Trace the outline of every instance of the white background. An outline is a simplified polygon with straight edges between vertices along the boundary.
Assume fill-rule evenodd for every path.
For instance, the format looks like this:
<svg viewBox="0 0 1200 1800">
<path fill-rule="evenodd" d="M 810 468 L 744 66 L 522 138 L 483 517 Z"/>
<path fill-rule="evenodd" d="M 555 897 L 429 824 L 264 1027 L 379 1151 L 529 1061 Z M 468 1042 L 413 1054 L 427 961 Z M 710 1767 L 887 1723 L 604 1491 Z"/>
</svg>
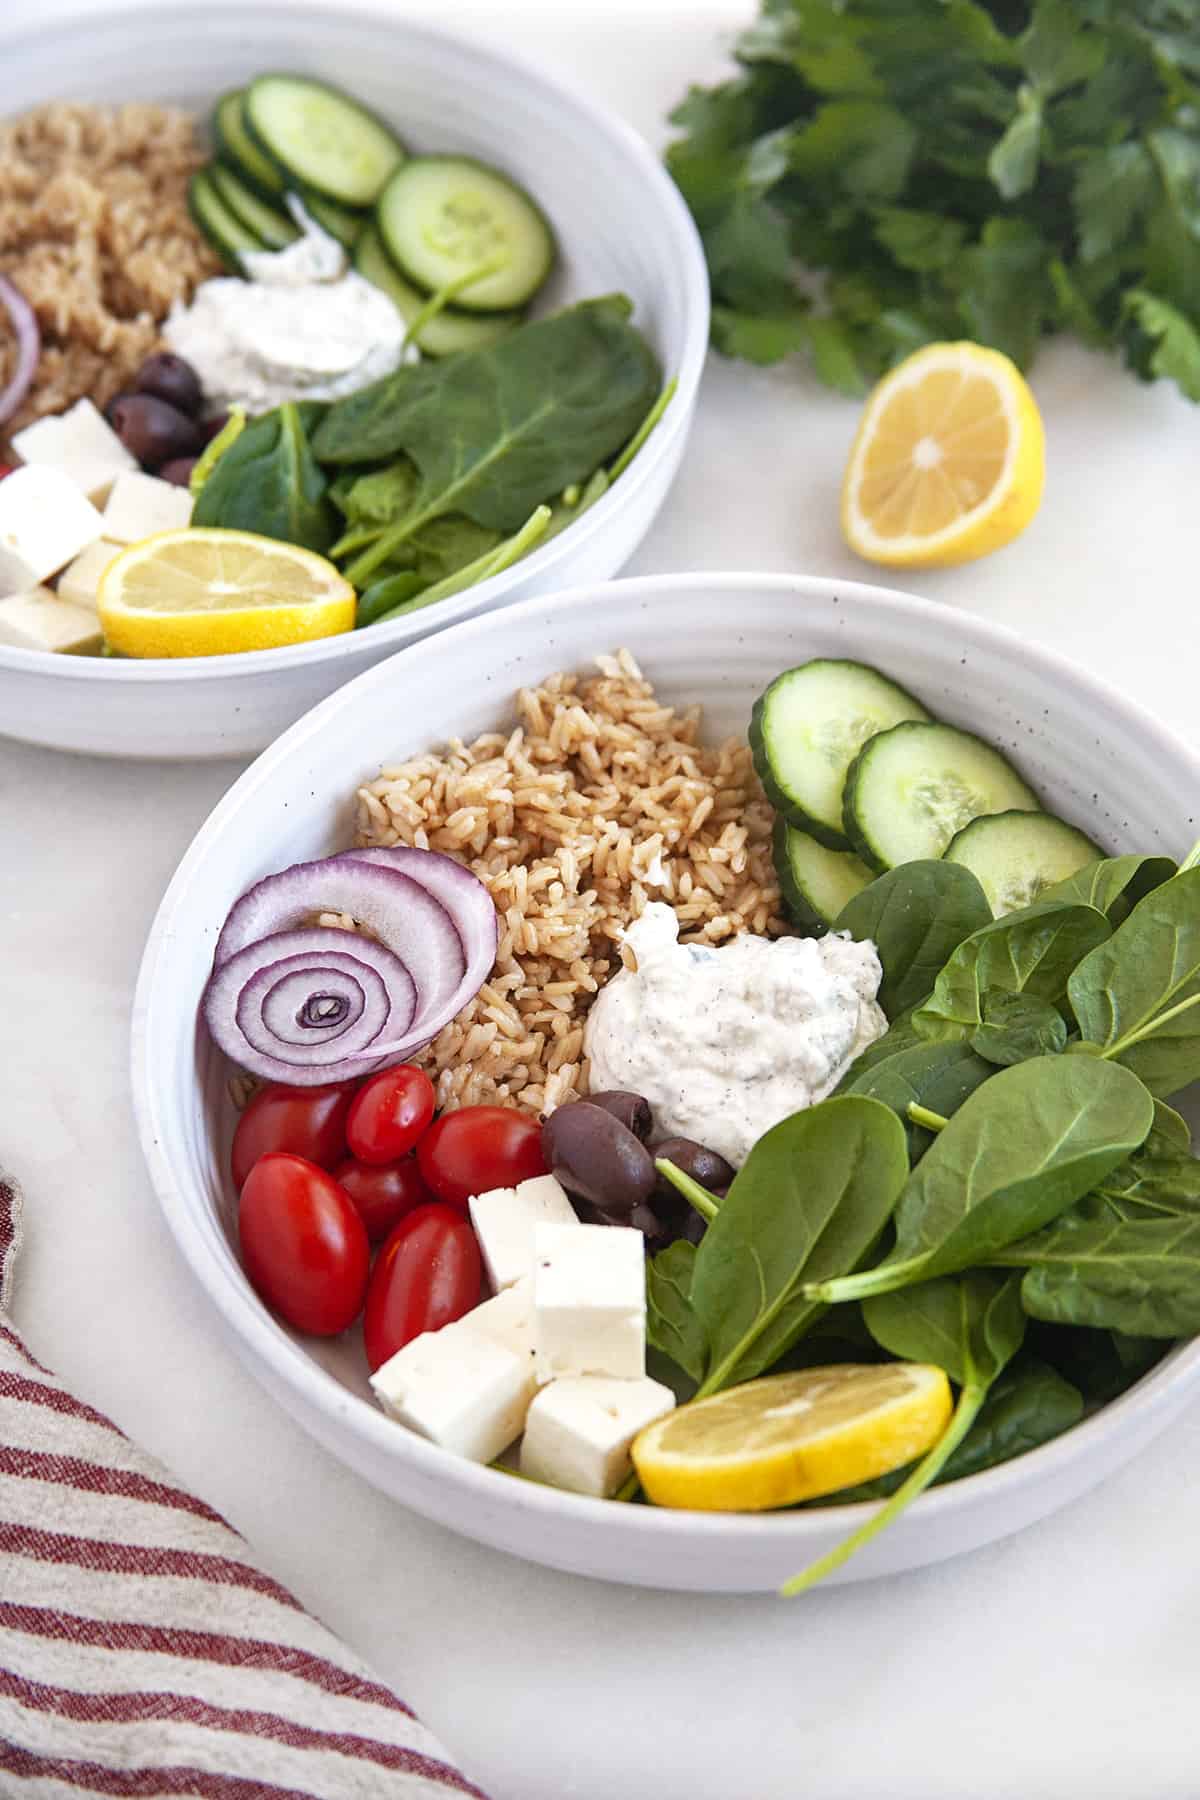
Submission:
<svg viewBox="0 0 1200 1800">
<path fill-rule="evenodd" d="M 272 1570 L 400 1689 L 497 1800 L 973 1800 L 1195 1800 L 1200 1597 L 1200 1409 L 1101 1490 L 1019 1537 L 930 1571 L 793 1601 L 676 1596 L 604 1586 L 539 1570 L 450 1536 L 383 1499 L 303 1437 L 230 1356 L 161 1223 L 135 1141 L 126 1070 L 129 1004 L 144 936 L 172 867 L 237 767 L 93 763 L 0 742 L 0 1157 L 24 1179 L 30 1205 L 15 1312 L 36 1353 L 228 1515 Z M 947 605 L 977 612 L 1066 650 L 1200 743 L 1194 704 L 1200 471 L 1200 414 L 1167 389 L 1144 390 L 1108 362 L 1063 345 L 1044 353 L 1033 378 L 1048 430 L 1049 478 L 1042 513 L 1018 545 L 974 567 L 910 577 L 906 585 Z M 835 496 L 857 409 L 790 367 L 769 373 L 712 361 L 683 474 L 630 572 L 699 568 L 768 568 L 871 577 L 840 543 Z M 719 40 L 752 11 L 729 0 L 578 0 L 441 6 L 392 0 L 395 9 L 455 22 L 527 53 L 614 106 L 658 144 L 666 112 L 688 84 L 720 69 Z M 33 0 L 6 0 L 5 23 L 33 14 Z"/>
</svg>

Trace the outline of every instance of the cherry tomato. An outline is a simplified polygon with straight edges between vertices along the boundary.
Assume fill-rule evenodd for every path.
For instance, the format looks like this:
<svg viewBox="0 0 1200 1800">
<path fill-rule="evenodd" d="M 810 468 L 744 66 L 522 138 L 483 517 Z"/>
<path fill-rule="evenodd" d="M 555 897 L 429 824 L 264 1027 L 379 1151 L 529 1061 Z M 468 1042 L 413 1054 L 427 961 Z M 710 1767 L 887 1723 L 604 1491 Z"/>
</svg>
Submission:
<svg viewBox="0 0 1200 1800">
<path fill-rule="evenodd" d="M 363 1326 L 364 1347 L 370 1369 L 374 1371 L 413 1338 L 458 1320 L 480 1302 L 481 1264 L 477 1242 L 469 1221 L 456 1209 L 434 1202 L 416 1208 L 396 1225 L 377 1255 L 368 1286 Z"/>
<path fill-rule="evenodd" d="M 376 1165 L 391 1163 L 408 1153 L 429 1126 L 435 1110 L 435 1093 L 429 1077 L 415 1066 L 401 1064 L 383 1071 L 367 1080 L 355 1096 L 346 1122 L 346 1135 L 350 1151 L 360 1162 Z"/>
<path fill-rule="evenodd" d="M 361 1310 L 366 1292 L 370 1252 L 365 1226 L 347 1194 L 329 1174 L 304 1158 L 284 1152 L 268 1152 L 258 1159 L 245 1182 L 239 1202 L 238 1227 L 245 1271 L 256 1291 L 295 1328 L 316 1335 L 334 1335 L 349 1326 Z"/>
<path fill-rule="evenodd" d="M 541 1148 L 541 1128 L 536 1118 L 511 1108 L 484 1105 L 465 1108 L 443 1115 L 418 1142 L 417 1155 L 421 1175 L 439 1199 L 464 1207 L 470 1197 L 496 1188 L 510 1187 L 548 1172 Z"/>
<path fill-rule="evenodd" d="M 14 472 L 14 467 L 0 461 L 0 480 Z"/>
<path fill-rule="evenodd" d="M 381 1242 L 401 1219 L 419 1205 L 431 1202 L 435 1198 L 422 1179 L 414 1156 L 410 1155 L 392 1164 L 373 1166 L 361 1163 L 352 1158 L 338 1164 L 332 1172 L 334 1178 L 346 1191 L 363 1221 L 372 1244 Z"/>
<path fill-rule="evenodd" d="M 346 1155 L 346 1120 L 358 1083 L 340 1083 L 310 1087 L 271 1085 L 256 1092 L 241 1115 L 234 1135 L 231 1163 L 234 1185 L 240 1190 L 257 1159 L 268 1151 L 286 1151 L 329 1170 Z"/>
</svg>

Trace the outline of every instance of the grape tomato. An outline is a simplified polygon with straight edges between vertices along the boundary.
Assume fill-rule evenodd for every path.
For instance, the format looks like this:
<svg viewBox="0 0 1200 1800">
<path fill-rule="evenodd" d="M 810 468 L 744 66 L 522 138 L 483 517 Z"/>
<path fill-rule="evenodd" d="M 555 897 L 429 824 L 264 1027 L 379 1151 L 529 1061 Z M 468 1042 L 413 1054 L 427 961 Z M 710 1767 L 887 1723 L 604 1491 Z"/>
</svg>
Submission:
<svg viewBox="0 0 1200 1800">
<path fill-rule="evenodd" d="M 363 1326 L 364 1346 L 369 1367 L 374 1372 L 408 1342 L 425 1332 L 438 1330 L 464 1316 L 480 1302 L 482 1274 L 480 1253 L 473 1229 L 463 1214 L 450 1206 L 432 1202 L 418 1207 L 397 1224 L 377 1254 L 367 1291 Z"/>
<path fill-rule="evenodd" d="M 241 1115 L 232 1141 L 231 1168 L 235 1187 L 240 1191 L 255 1162 L 266 1152 L 288 1152 L 329 1170 L 347 1155 L 346 1121 L 357 1085 L 356 1081 L 303 1088 L 274 1084 L 262 1088 L 253 1095 Z"/>
<path fill-rule="evenodd" d="M 313 1163 L 287 1152 L 267 1152 L 256 1161 L 242 1188 L 238 1209 L 238 1230 L 244 1268 L 253 1287 L 268 1304 L 296 1329 L 319 1336 L 335 1335 L 348 1327 L 360 1313 L 366 1292 L 370 1252 L 366 1229 L 350 1198 L 333 1177 Z"/>
<path fill-rule="evenodd" d="M 350 1153 L 361 1162 L 376 1165 L 392 1163 L 410 1151 L 430 1125 L 435 1109 L 435 1092 L 427 1074 L 412 1065 L 400 1064 L 369 1078 L 354 1097 L 345 1126 Z"/>
<path fill-rule="evenodd" d="M 334 1178 L 346 1191 L 363 1221 L 372 1244 L 380 1243 L 400 1220 L 417 1206 L 433 1201 L 434 1196 L 423 1181 L 414 1156 L 410 1154 L 394 1163 L 383 1165 L 368 1165 L 351 1158 L 338 1164 L 332 1171 Z"/>
<path fill-rule="evenodd" d="M 507 1107 L 483 1105 L 459 1109 L 442 1115 L 417 1144 L 417 1158 L 423 1179 L 440 1200 L 463 1208 L 471 1197 L 497 1188 L 510 1187 L 548 1173 L 541 1146 L 541 1129 L 537 1118 Z"/>
</svg>

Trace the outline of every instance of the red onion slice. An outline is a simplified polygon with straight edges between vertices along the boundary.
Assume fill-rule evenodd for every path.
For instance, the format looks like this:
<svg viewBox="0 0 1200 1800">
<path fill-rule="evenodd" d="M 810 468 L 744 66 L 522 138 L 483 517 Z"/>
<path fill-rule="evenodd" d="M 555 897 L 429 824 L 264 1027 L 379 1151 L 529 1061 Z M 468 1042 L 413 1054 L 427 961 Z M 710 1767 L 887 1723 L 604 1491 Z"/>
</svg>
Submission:
<svg viewBox="0 0 1200 1800">
<path fill-rule="evenodd" d="M 234 904 L 221 931 L 202 1007 L 211 1035 L 232 1059 L 255 1075 L 305 1086 L 367 1072 L 411 1054 L 429 1042 L 475 995 L 493 965 L 499 933 L 494 906 L 482 883 L 453 859 L 433 852 L 400 849 L 348 853 L 294 866 L 259 882 Z M 348 913 L 372 935 L 307 923 L 322 910 Z"/>
<path fill-rule="evenodd" d="M 17 340 L 17 360 L 12 376 L 0 394 L 0 428 L 17 412 L 28 392 L 37 369 L 41 347 L 39 326 L 32 307 L 11 280 L 0 273 L 0 302 L 8 313 Z"/>
<path fill-rule="evenodd" d="M 384 946 L 361 935 L 334 928 L 315 927 L 300 931 L 279 933 L 244 948 L 215 971 L 204 993 L 203 1014 L 214 1041 L 242 1066 L 263 1077 L 296 1085 L 315 1085 L 354 1073 L 367 1074 L 386 1059 L 374 1046 L 380 1041 L 410 1032 L 416 1009 L 416 988 L 404 964 Z"/>
</svg>

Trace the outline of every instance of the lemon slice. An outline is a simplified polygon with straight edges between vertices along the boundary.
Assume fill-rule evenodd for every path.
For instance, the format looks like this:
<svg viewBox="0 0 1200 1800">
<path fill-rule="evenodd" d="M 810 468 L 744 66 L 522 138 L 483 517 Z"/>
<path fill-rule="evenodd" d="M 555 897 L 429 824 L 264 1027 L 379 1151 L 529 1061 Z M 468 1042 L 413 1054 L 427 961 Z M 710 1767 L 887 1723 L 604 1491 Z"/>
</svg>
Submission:
<svg viewBox="0 0 1200 1800">
<path fill-rule="evenodd" d="M 900 1467 L 922 1454 L 941 1436 L 952 1414 L 951 1393 L 945 1371 L 930 1365 L 893 1363 L 877 1365 L 837 1365 L 765 1377 L 682 1407 L 642 1431 L 632 1445 L 632 1461 L 647 1496 L 658 1505 L 706 1511 L 755 1511 L 784 1506 L 852 1486 Z"/>
<path fill-rule="evenodd" d="M 1044 431 L 1034 397 L 1016 366 L 1004 355 L 969 342 L 931 344 L 910 356 L 880 381 L 868 399 L 847 466 L 842 489 L 842 528 L 848 545 L 867 560 L 895 566 L 945 566 L 978 558 L 1010 542 L 1030 523 L 1039 508 L 1044 482 Z"/>
<path fill-rule="evenodd" d="M 97 597 L 101 625 L 111 648 L 137 658 L 205 656 L 291 645 L 346 632 L 354 625 L 356 591 L 328 560 L 297 546 L 243 531 L 188 527 L 157 533 L 123 550 L 104 570 Z"/>
</svg>

